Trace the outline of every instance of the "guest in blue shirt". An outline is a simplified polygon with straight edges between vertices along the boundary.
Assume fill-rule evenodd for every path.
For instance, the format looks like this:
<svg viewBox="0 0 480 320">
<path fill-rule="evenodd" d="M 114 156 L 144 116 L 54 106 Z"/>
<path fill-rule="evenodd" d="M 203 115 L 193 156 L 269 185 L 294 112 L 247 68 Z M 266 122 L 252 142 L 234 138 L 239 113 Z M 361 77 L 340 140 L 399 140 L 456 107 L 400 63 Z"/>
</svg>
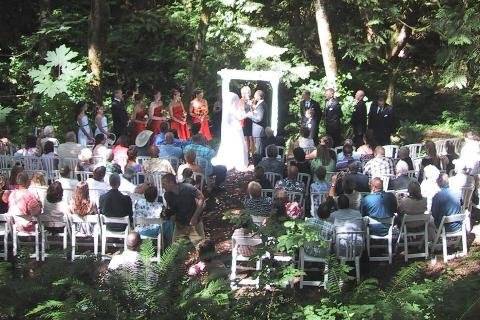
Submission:
<svg viewBox="0 0 480 320">
<path fill-rule="evenodd" d="M 369 229 L 371 234 L 382 236 L 386 235 L 390 226 L 391 220 L 397 209 L 397 202 L 393 193 L 383 192 L 383 181 L 377 177 L 372 179 L 370 185 L 371 189 L 371 193 L 363 198 L 361 202 L 360 209 L 362 216 L 369 216 Z"/>
<path fill-rule="evenodd" d="M 174 157 L 179 159 L 183 157 L 183 153 L 182 148 L 175 146 L 174 145 L 174 138 L 173 133 L 169 132 L 168 131 L 165 135 L 165 140 L 163 144 L 159 146 L 160 151 L 159 152 L 159 157 Z"/>
<path fill-rule="evenodd" d="M 457 214 L 461 213 L 461 205 L 460 200 L 456 194 L 449 188 L 448 175 L 444 173 L 439 176 L 437 180 L 437 183 L 441 190 L 434 196 L 432 200 L 431 211 L 432 216 L 437 227 L 439 226 L 443 217 Z M 454 222 L 452 223 L 445 224 L 445 230 L 448 232 L 452 232 L 457 231 L 461 228 L 462 224 L 461 222 Z"/>
</svg>

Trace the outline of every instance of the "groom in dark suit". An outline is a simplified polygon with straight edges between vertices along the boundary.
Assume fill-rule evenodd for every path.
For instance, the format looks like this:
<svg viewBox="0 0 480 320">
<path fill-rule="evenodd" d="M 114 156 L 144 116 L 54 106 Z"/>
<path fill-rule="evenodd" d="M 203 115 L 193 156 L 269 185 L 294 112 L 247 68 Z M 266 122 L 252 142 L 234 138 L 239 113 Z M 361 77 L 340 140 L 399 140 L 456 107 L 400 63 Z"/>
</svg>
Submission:
<svg viewBox="0 0 480 320">
<path fill-rule="evenodd" d="M 252 120 L 252 136 L 254 140 L 255 144 L 255 154 L 262 154 L 262 147 L 261 140 L 265 133 L 264 132 L 265 123 L 264 122 L 264 115 L 266 107 L 266 104 L 264 100 L 264 92 L 260 90 L 257 90 L 254 95 L 254 101 L 255 103 L 252 107 L 252 111 L 248 112 L 246 116 Z"/>
<path fill-rule="evenodd" d="M 113 127 L 113 133 L 116 135 L 117 139 L 122 135 L 127 135 L 127 128 L 129 117 L 125 107 L 124 99 L 122 90 L 118 89 L 114 93 L 114 97 L 112 101 L 111 111 L 112 115 Z"/>
<path fill-rule="evenodd" d="M 307 127 L 310 132 L 309 138 L 312 138 L 316 146 L 318 143 L 318 139 L 319 125 L 321 116 L 321 112 L 319 104 L 315 100 L 311 99 L 311 94 L 309 90 L 305 90 L 302 95 L 302 99 L 300 103 L 300 111 L 301 127 Z"/>
</svg>

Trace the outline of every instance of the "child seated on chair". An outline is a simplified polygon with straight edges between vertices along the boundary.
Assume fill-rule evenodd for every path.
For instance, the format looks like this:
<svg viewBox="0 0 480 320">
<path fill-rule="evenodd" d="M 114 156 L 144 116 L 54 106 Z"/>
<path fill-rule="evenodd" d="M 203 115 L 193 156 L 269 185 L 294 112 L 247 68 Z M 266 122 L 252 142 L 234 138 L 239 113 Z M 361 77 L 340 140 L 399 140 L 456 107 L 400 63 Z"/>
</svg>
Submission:
<svg viewBox="0 0 480 320">
<path fill-rule="evenodd" d="M 210 239 L 205 239 L 198 244 L 197 249 L 199 261 L 195 264 L 190 267 L 188 271 L 188 276 L 193 277 L 202 278 L 202 280 L 209 280 L 221 278 L 226 278 L 228 272 L 223 262 L 219 259 L 215 249 L 215 243 Z"/>
</svg>

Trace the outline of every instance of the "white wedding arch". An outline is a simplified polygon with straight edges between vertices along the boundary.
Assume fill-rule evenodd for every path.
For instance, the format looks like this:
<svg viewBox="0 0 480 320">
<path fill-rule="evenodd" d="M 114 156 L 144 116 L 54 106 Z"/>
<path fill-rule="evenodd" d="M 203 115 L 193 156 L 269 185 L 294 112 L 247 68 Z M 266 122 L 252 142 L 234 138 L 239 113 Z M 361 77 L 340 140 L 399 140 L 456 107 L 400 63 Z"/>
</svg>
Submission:
<svg viewBox="0 0 480 320">
<path fill-rule="evenodd" d="M 280 80 L 283 74 L 279 71 L 253 71 L 243 70 L 227 69 L 223 69 L 217 72 L 222 79 L 222 101 L 226 101 L 227 93 L 230 91 L 229 86 L 231 80 L 249 80 L 264 81 L 269 82 L 272 88 L 272 99 L 271 118 L 270 125 L 275 134 L 277 134 L 278 122 L 278 91 Z"/>
</svg>

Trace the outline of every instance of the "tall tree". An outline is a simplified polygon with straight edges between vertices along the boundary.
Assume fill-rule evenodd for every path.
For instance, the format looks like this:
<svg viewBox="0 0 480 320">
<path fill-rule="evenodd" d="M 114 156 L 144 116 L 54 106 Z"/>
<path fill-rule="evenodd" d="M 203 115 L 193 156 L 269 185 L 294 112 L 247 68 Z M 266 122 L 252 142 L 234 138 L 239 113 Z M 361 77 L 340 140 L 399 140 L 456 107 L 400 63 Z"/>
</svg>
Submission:
<svg viewBox="0 0 480 320">
<path fill-rule="evenodd" d="M 89 20 L 89 35 L 88 58 L 89 64 L 93 77 L 91 85 L 95 101 L 100 104 L 102 103 L 102 84 L 103 62 L 103 56 L 108 33 L 109 6 L 106 0 L 91 0 L 91 8 Z"/>
<path fill-rule="evenodd" d="M 322 57 L 326 75 L 327 79 L 327 84 L 330 86 L 334 86 L 337 73 L 337 65 L 334 50 L 331 30 L 329 21 L 326 9 L 326 0 L 315 0 L 315 12 L 319 39 L 322 53 Z"/>
</svg>

